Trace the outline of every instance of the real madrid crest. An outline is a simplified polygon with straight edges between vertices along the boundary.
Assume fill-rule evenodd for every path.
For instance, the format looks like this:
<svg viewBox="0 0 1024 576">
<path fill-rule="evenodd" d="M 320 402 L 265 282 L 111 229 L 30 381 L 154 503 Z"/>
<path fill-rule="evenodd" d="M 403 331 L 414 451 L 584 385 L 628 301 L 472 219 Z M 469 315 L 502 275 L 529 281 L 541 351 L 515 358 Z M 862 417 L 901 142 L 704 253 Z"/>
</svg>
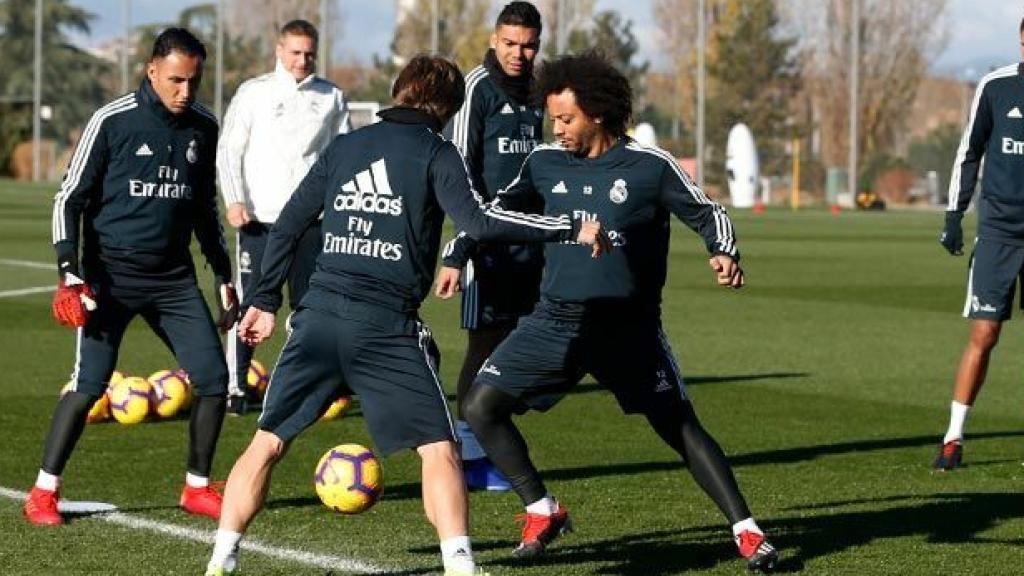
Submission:
<svg viewBox="0 0 1024 576">
<path fill-rule="evenodd" d="M 192 139 L 189 144 L 186 153 L 186 158 L 189 163 L 194 164 L 198 161 L 198 148 L 196 140 Z"/>
<path fill-rule="evenodd" d="M 628 191 L 626 187 L 626 181 L 622 179 L 616 179 L 609 193 L 609 197 L 611 201 L 617 204 L 621 204 L 626 201 L 628 195 Z"/>
</svg>

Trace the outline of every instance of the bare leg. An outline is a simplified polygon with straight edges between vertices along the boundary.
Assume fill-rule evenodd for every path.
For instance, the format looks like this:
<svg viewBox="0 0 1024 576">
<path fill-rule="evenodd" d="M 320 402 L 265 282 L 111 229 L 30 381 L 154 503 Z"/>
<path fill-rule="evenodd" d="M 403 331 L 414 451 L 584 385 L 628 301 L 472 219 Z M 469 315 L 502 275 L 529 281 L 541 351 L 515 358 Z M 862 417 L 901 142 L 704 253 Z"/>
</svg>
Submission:
<svg viewBox="0 0 1024 576">
<path fill-rule="evenodd" d="M 458 451 L 455 442 L 443 441 L 421 446 L 416 449 L 422 460 L 422 492 L 424 508 L 428 519 L 435 527 L 441 540 L 468 534 L 468 504 Z"/>
<path fill-rule="evenodd" d="M 1002 326 L 1001 322 L 990 320 L 973 320 L 971 324 L 971 331 L 968 343 L 963 353 L 957 373 L 953 397 L 954 401 L 969 406 L 973 404 L 984 382 L 986 375 L 991 352 L 998 342 Z"/>
</svg>

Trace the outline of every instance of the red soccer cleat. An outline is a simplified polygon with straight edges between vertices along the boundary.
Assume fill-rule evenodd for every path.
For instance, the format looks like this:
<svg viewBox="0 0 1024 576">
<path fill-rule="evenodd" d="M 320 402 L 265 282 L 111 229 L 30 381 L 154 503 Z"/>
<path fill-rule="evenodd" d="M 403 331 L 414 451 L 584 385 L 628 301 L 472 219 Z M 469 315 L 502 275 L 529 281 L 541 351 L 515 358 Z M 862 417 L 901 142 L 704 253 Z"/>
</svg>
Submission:
<svg viewBox="0 0 1024 576">
<path fill-rule="evenodd" d="M 524 522 L 522 540 L 513 553 L 516 558 L 523 559 L 530 559 L 542 555 L 546 546 L 557 537 L 572 531 L 572 524 L 566 509 L 559 504 L 555 513 L 549 516 L 541 514 L 527 513 L 517 516 L 517 521 Z"/>
<path fill-rule="evenodd" d="M 182 509 L 191 514 L 205 516 L 215 520 L 219 520 L 223 499 L 222 495 L 211 486 L 203 487 L 195 487 L 185 486 L 182 492 L 179 504 Z"/>
<path fill-rule="evenodd" d="M 773 571 L 778 560 L 778 554 L 774 547 L 770 545 L 762 534 L 744 529 L 735 539 L 740 555 L 747 560 L 747 570 L 767 573 Z"/>
<path fill-rule="evenodd" d="M 23 508 L 23 512 L 28 521 L 34 524 L 51 526 L 63 524 L 63 519 L 58 510 L 59 492 L 46 490 L 37 487 L 33 487 L 28 496 Z"/>
</svg>

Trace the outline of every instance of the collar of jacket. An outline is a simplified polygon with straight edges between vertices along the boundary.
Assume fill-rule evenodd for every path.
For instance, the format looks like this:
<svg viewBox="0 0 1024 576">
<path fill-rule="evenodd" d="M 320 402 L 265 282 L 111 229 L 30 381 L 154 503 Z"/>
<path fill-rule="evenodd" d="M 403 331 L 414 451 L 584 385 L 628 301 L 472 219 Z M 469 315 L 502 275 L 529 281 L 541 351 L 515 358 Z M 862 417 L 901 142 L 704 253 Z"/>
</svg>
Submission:
<svg viewBox="0 0 1024 576">
<path fill-rule="evenodd" d="M 515 77 L 507 76 L 497 59 L 494 48 L 488 50 L 485 55 L 483 64 L 497 85 L 517 104 L 523 105 L 529 103 L 530 92 L 533 76 L 533 65 L 527 62 L 522 75 Z"/>
<path fill-rule="evenodd" d="M 402 106 L 395 106 L 390 108 L 379 111 L 377 114 L 383 121 L 405 124 L 423 124 L 435 132 L 440 132 L 443 126 L 439 120 L 432 115 L 417 108 Z"/>
<path fill-rule="evenodd" d="M 278 59 L 276 62 L 274 72 L 275 76 L 281 83 L 298 90 L 307 86 L 313 82 L 316 76 L 315 72 L 308 75 L 300 81 L 296 82 L 292 74 L 285 69 L 283 63 Z"/>
<path fill-rule="evenodd" d="M 138 92 L 140 99 L 149 110 L 161 120 L 172 126 L 177 126 L 182 120 L 187 111 L 180 114 L 175 114 L 165 107 L 159 96 L 157 95 L 148 78 L 144 78 Z"/>
</svg>

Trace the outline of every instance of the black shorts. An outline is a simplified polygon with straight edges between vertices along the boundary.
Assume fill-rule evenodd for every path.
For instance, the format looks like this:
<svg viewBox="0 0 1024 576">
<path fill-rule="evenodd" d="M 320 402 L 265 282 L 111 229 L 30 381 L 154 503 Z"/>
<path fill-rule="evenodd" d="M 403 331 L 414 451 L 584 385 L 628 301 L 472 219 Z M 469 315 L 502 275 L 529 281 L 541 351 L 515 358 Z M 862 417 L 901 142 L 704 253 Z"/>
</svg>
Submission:
<svg viewBox="0 0 1024 576">
<path fill-rule="evenodd" d="M 1006 244 L 984 239 L 977 239 L 969 264 L 967 293 L 963 314 L 965 318 L 1004 321 L 1011 317 L 1013 301 L 1019 279 L 1024 271 L 1024 247 Z"/>
<path fill-rule="evenodd" d="M 72 379 L 76 391 L 99 397 L 106 389 L 108 380 L 115 368 L 123 335 L 130 321 L 137 315 L 142 316 L 157 335 L 173 353 L 180 367 L 188 372 L 190 381 L 198 396 L 216 396 L 226 394 L 227 370 L 221 340 L 202 295 L 195 282 L 165 287 L 133 288 L 103 285 L 97 286 L 97 308 L 90 316 L 86 326 L 77 330 L 76 363 Z"/>
<path fill-rule="evenodd" d="M 467 265 L 462 288 L 462 328 L 470 330 L 489 328 L 513 328 L 520 318 L 530 313 L 537 302 L 543 266 L 542 246 L 520 246 L 484 245 Z"/>
<path fill-rule="evenodd" d="M 636 317 L 608 316 L 583 320 L 567 320 L 554 313 L 549 304 L 542 302 L 532 314 L 521 319 L 518 326 L 485 362 L 474 382 L 492 385 L 523 401 L 526 407 L 543 411 L 551 407 L 586 374 L 591 374 L 598 382 L 612 391 L 625 413 L 644 413 L 657 406 L 687 399 L 684 380 L 656 316 L 644 322 Z"/>
<path fill-rule="evenodd" d="M 413 448 L 434 442 L 454 440 L 453 422 L 438 375 L 439 355 L 428 327 L 413 316 L 313 288 L 288 322 L 289 336 L 270 380 L 258 426 L 288 442 L 319 418 L 328 405 L 341 394 L 359 395 L 361 408 L 378 451 L 385 455 L 404 448 Z"/>
</svg>

